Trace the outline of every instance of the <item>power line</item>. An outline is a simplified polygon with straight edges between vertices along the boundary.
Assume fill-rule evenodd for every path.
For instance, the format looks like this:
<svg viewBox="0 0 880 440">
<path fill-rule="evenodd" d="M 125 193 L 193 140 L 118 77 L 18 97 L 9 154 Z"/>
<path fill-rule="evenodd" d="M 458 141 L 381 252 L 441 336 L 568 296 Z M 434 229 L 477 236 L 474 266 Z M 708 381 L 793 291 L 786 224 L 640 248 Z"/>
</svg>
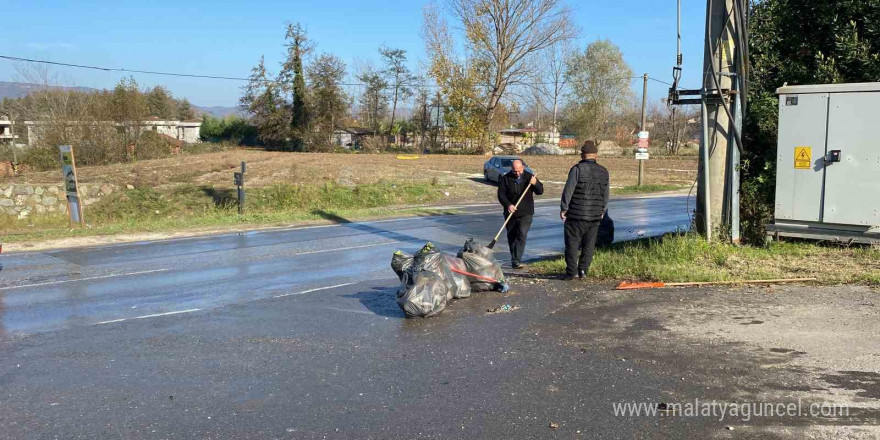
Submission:
<svg viewBox="0 0 880 440">
<path fill-rule="evenodd" d="M 86 69 L 113 72 L 134 73 L 176 77 L 211 79 L 237 81 L 251 81 L 251 78 L 211 75 L 206 75 L 142 70 L 86 65 L 25 58 L 5 55 L 0 55 L 0 59 L 5 59 L 10 61 L 43 64 Z M 401 84 L 401 86 L 408 87 L 441 87 L 437 84 L 417 83 Z M 521 83 L 518 85 L 553 85 L 556 83 L 548 82 L 536 82 L 532 83 Z M 366 86 L 366 83 L 340 83 L 339 86 Z M 618 79 L 641 79 L 643 76 L 631 76 L 627 77 L 610 78 L 613 80 Z M 651 77 L 648 79 L 671 86 L 673 84 Z M 275 83 L 278 81 L 268 80 L 264 82 Z"/>
</svg>

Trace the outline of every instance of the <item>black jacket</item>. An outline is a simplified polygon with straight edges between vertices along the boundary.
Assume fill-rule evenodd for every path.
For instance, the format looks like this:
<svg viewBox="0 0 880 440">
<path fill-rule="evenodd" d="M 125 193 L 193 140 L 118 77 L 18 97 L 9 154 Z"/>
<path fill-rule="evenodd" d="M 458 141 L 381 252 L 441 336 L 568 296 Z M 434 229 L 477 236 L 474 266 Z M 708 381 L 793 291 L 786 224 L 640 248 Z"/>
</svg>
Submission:
<svg viewBox="0 0 880 440">
<path fill-rule="evenodd" d="M 517 184 L 515 172 L 511 171 L 500 178 L 498 189 L 498 199 L 503 208 L 505 219 L 508 214 L 508 206 L 516 204 L 531 179 L 533 175 L 525 170 L 521 179 L 521 183 Z M 515 218 L 521 217 L 534 214 L 534 200 L 533 195 L 542 195 L 544 191 L 543 183 L 536 179 L 537 183 L 530 189 L 521 202 L 513 216 Z"/>
<path fill-rule="evenodd" d="M 567 212 L 567 217 L 573 220 L 596 221 L 601 219 L 607 207 L 609 199 L 609 174 L 606 168 L 592 160 L 583 160 L 571 168 L 562 196 L 560 209 Z"/>
</svg>

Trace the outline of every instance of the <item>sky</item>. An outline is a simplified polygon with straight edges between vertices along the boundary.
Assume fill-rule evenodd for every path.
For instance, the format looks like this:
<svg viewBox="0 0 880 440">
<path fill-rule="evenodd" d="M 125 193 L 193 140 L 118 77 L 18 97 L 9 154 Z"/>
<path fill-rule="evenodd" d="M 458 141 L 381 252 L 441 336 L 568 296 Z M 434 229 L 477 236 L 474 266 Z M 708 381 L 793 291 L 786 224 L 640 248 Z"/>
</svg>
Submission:
<svg viewBox="0 0 880 440">
<path fill-rule="evenodd" d="M 286 22 L 299 22 L 305 25 L 318 53 L 327 52 L 342 58 L 352 72 L 356 66 L 379 64 L 378 46 L 384 45 L 407 50 L 412 70 L 420 70 L 426 59 L 423 41 L 419 34 L 424 0 L 345 0 L 231 1 L 220 0 L 80 1 L 0 0 L 3 12 L 0 55 L 106 67 L 219 76 L 246 77 L 263 54 L 269 69 L 276 72 L 284 56 L 283 39 Z M 575 46 L 581 49 L 596 39 L 609 39 L 618 45 L 636 74 L 644 73 L 670 83 L 676 48 L 676 0 L 567 0 L 573 12 L 572 21 L 582 30 Z M 242 81 L 174 78 L 144 74 L 133 75 L 142 87 L 165 85 L 178 97 L 185 97 L 199 106 L 235 106 L 241 93 Z M 682 27 L 684 62 L 683 87 L 699 88 L 706 1 L 683 0 Z M 111 88 L 125 73 L 58 67 L 49 68 L 59 85 Z M 0 59 L 0 81 L 21 81 L 20 64 Z M 648 84 L 650 100 L 659 100 L 667 95 L 668 86 L 652 81 Z M 633 81 L 633 90 L 641 94 L 641 79 Z"/>
</svg>

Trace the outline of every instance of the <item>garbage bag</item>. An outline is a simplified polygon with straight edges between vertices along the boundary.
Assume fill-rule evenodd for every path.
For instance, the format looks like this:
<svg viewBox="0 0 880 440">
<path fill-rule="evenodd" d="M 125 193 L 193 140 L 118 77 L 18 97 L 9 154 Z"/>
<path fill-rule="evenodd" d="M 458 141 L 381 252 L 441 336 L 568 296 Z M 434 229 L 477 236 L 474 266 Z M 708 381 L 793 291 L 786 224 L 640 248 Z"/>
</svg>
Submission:
<svg viewBox="0 0 880 440">
<path fill-rule="evenodd" d="M 607 210 L 600 222 L 597 238 L 596 246 L 607 246 L 613 243 L 614 239 L 614 223 Z"/>
<path fill-rule="evenodd" d="M 469 297 L 472 291 L 471 290 L 470 281 L 467 276 L 451 270 L 454 269 L 467 272 L 467 268 L 463 259 L 444 254 L 444 256 L 451 271 L 453 281 L 455 282 L 457 289 L 454 295 L 455 300 Z"/>
<path fill-rule="evenodd" d="M 399 306 L 408 317 L 429 317 L 440 313 L 445 307 L 448 300 L 455 298 L 463 298 L 470 295 L 470 287 L 466 279 L 451 271 L 450 264 L 464 264 L 456 262 L 454 258 L 437 250 L 432 244 L 428 243 L 412 257 L 398 250 L 393 256 L 391 264 L 392 268 L 402 281 L 397 293 L 397 301 Z"/>
<path fill-rule="evenodd" d="M 467 272 L 496 280 L 500 283 L 505 283 L 504 274 L 491 249 L 477 242 L 472 239 L 468 239 L 456 257 L 463 259 Z M 485 281 L 479 278 L 468 276 L 470 281 L 471 291 L 476 292 L 493 290 L 497 284 Z"/>
<path fill-rule="evenodd" d="M 402 281 L 404 275 L 408 269 L 412 266 L 413 260 L 413 255 L 407 254 L 399 250 L 393 254 L 391 264 L 392 269 Z"/>
<path fill-rule="evenodd" d="M 398 304 L 407 317 L 429 317 L 437 315 L 445 309 L 448 300 L 447 293 L 447 288 L 437 274 L 430 272 L 419 272 L 410 276 L 405 274 L 406 282 L 398 292 Z"/>
</svg>

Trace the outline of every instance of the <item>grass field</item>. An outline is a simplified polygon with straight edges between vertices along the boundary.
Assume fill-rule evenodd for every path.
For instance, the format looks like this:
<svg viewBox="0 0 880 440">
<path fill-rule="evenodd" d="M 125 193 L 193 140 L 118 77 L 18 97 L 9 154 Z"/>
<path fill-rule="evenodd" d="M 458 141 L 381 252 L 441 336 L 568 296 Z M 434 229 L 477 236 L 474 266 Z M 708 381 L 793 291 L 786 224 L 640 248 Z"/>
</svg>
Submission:
<svg viewBox="0 0 880 440">
<path fill-rule="evenodd" d="M 619 243 L 604 249 L 597 250 L 588 278 L 603 280 L 682 282 L 727 281 L 815 277 L 822 283 L 856 283 L 880 285 L 880 247 L 846 247 L 819 245 L 811 243 L 771 243 L 765 247 L 736 246 L 719 243 L 709 244 L 694 234 L 671 234 L 661 238 Z M 564 259 L 558 258 L 535 263 L 532 267 L 535 272 L 549 275 L 562 274 L 565 270 Z"/>
</svg>

